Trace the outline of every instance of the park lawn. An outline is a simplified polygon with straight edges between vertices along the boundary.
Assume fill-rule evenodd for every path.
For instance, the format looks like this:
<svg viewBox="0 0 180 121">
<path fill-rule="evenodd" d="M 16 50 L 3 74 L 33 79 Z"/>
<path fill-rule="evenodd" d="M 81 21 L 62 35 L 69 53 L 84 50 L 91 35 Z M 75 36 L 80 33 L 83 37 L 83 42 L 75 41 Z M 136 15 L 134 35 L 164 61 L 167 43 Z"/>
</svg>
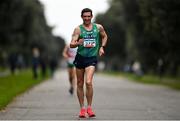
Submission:
<svg viewBox="0 0 180 121">
<path fill-rule="evenodd" d="M 15 97 L 20 94 L 24 92 L 32 87 L 37 84 L 43 81 L 45 79 L 40 78 L 38 79 L 34 79 L 32 78 L 32 74 L 31 70 L 24 70 L 16 74 L 12 75 L 4 76 L 5 77 L 0 77 L 0 110 L 6 107 L 14 98 Z"/>
<path fill-rule="evenodd" d="M 157 75 L 153 75 L 149 74 L 141 76 L 138 76 L 134 74 L 130 73 L 114 72 L 105 72 L 106 74 L 115 76 L 119 76 L 127 78 L 130 80 L 146 84 L 153 84 L 160 85 L 164 85 L 177 90 L 180 90 L 180 77 L 167 77 L 169 76 L 161 77 L 161 78 Z"/>
<path fill-rule="evenodd" d="M 5 70 L 5 68 L 1 67 L 0 68 L 0 72 L 6 71 Z"/>
</svg>

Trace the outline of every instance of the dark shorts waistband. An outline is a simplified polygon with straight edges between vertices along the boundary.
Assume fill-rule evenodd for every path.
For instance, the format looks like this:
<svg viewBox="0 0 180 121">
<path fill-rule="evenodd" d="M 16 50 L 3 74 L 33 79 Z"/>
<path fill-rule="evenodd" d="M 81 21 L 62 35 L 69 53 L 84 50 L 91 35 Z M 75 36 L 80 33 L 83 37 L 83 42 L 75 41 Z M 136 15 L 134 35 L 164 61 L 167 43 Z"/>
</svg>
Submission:
<svg viewBox="0 0 180 121">
<path fill-rule="evenodd" d="M 81 56 L 81 55 L 77 53 L 76 58 L 75 56 L 74 64 L 76 68 L 83 69 L 89 66 L 96 66 L 97 62 L 97 57 L 96 56 L 88 57 Z"/>
</svg>

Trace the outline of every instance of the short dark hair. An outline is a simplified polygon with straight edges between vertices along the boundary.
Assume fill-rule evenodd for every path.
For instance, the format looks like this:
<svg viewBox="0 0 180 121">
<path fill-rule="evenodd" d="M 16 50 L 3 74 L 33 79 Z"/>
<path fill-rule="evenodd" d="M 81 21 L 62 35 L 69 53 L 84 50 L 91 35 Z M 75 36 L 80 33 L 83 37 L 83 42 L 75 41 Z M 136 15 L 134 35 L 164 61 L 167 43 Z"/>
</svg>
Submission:
<svg viewBox="0 0 180 121">
<path fill-rule="evenodd" d="M 92 12 L 93 11 L 89 8 L 84 8 L 81 12 L 81 16 L 83 16 L 83 13 L 88 12 L 92 13 L 90 14 L 93 15 Z"/>
</svg>

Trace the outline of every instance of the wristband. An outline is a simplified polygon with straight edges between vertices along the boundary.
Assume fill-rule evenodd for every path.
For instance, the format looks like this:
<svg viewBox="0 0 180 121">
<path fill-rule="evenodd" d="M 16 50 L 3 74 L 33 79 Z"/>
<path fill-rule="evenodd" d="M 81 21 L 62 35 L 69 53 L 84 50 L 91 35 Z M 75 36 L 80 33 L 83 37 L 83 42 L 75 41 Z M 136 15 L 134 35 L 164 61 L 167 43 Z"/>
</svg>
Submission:
<svg viewBox="0 0 180 121">
<path fill-rule="evenodd" d="M 102 49 L 105 49 L 105 46 L 100 46 L 104 48 Z"/>
</svg>

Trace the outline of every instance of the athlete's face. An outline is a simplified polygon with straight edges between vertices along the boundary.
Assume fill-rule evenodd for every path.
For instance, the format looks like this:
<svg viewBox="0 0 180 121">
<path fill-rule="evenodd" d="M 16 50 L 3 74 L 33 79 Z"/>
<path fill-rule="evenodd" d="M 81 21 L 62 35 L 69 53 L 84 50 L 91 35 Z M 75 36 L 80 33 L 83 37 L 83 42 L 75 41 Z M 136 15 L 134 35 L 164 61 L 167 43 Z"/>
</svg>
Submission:
<svg viewBox="0 0 180 121">
<path fill-rule="evenodd" d="M 86 24 L 87 25 L 91 23 L 91 20 L 93 16 L 92 16 L 91 12 L 84 12 L 82 16 L 81 16 L 83 20 L 84 24 Z"/>
</svg>

